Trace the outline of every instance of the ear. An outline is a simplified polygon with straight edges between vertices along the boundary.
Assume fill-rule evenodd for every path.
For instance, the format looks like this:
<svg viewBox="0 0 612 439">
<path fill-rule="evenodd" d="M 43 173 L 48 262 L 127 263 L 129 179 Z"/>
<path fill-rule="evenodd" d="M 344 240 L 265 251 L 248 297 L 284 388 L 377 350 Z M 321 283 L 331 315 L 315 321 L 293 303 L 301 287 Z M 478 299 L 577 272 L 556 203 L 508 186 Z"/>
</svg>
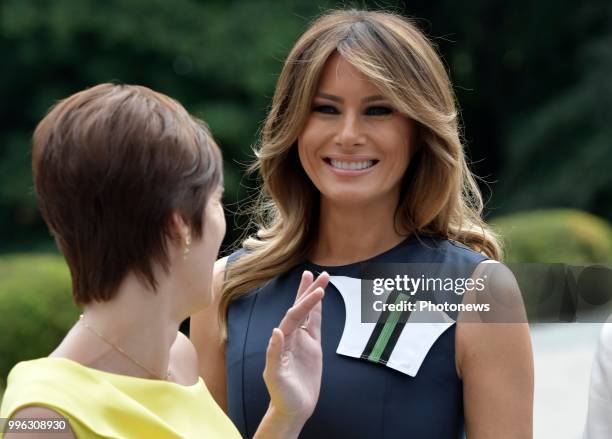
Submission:
<svg viewBox="0 0 612 439">
<path fill-rule="evenodd" d="M 171 215 L 169 219 L 169 231 L 172 238 L 177 240 L 181 243 L 185 241 L 190 232 L 190 227 L 185 221 L 181 213 L 175 210 Z"/>
</svg>

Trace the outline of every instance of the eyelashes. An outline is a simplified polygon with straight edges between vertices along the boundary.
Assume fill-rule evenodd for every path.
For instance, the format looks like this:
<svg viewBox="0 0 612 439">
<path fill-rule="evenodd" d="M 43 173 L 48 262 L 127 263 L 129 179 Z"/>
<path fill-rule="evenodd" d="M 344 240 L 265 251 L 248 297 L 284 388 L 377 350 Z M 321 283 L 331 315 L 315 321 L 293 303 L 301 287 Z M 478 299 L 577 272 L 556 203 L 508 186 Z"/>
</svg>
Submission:
<svg viewBox="0 0 612 439">
<path fill-rule="evenodd" d="M 313 111 L 325 114 L 339 114 L 338 110 L 333 106 L 329 105 L 316 105 L 313 107 Z"/>
<path fill-rule="evenodd" d="M 383 106 L 375 106 L 371 107 L 366 108 L 366 115 L 379 116 L 387 115 L 393 113 L 393 109 L 389 107 Z"/>
<path fill-rule="evenodd" d="M 367 116 L 383 116 L 388 115 L 393 113 L 394 111 L 391 107 L 378 105 L 380 106 L 372 106 L 368 107 L 364 110 L 363 114 Z M 335 107 L 331 105 L 315 105 L 312 111 L 324 114 L 328 114 L 333 115 L 340 114 L 340 111 Z"/>
</svg>

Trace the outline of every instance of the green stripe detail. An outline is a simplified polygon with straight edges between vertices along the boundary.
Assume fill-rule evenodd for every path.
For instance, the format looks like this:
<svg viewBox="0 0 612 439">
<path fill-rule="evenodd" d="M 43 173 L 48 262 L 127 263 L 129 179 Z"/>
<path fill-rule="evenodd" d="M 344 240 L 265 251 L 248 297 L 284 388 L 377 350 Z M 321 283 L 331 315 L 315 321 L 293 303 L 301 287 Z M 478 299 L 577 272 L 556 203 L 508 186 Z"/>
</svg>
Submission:
<svg viewBox="0 0 612 439">
<path fill-rule="evenodd" d="M 392 311 L 384 325 L 372 351 L 368 358 L 369 361 L 375 362 L 379 362 L 381 356 L 384 351 L 387 344 L 403 312 L 404 311 Z M 399 293 L 394 303 L 397 304 L 409 296 Z"/>
</svg>

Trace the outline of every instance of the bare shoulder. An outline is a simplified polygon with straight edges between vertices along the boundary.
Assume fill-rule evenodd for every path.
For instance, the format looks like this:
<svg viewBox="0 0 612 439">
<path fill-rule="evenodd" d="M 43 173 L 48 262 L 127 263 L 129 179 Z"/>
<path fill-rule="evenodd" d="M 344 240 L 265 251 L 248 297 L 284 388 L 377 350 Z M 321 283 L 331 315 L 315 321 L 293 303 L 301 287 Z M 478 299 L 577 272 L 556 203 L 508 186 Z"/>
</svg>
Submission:
<svg viewBox="0 0 612 439">
<path fill-rule="evenodd" d="M 54 410 L 47 407 L 41 406 L 27 406 L 15 412 L 11 418 L 14 419 L 32 418 L 59 419 L 64 418 L 64 416 Z"/>
<path fill-rule="evenodd" d="M 59 419 L 64 419 L 64 416 L 57 412 L 49 408 L 41 406 L 29 406 L 21 409 L 14 413 L 10 419 Z M 52 437 L 59 439 L 76 439 L 76 437 L 69 428 L 68 431 L 60 432 L 54 432 Z M 43 439 L 49 437 L 49 432 L 28 432 L 27 437 L 34 439 Z M 23 432 L 7 432 L 4 436 L 5 439 L 22 439 L 25 437 Z"/>
<path fill-rule="evenodd" d="M 196 354 L 195 347 L 186 335 L 179 331 L 175 340 L 171 348 L 171 353 L 175 355 L 177 359 L 178 358 L 185 360 L 196 359 Z"/>
<path fill-rule="evenodd" d="M 514 274 L 506 265 L 496 262 L 480 263 L 471 278 L 486 279 L 486 288 L 481 292 L 467 292 L 464 302 L 490 305 L 490 311 L 480 311 L 474 315 L 458 321 L 456 331 L 456 360 L 457 372 L 464 384 L 464 408 L 466 423 L 466 436 L 472 438 L 496 437 L 501 438 L 531 437 L 534 375 L 530 333 L 519 287 Z"/>
<path fill-rule="evenodd" d="M 213 270 L 213 292 L 218 292 L 219 291 L 225 277 L 225 273 L 229 256 L 220 259 L 215 262 Z"/>
<path fill-rule="evenodd" d="M 218 312 L 221 293 L 224 280 L 228 257 L 224 257 L 215 262 L 213 270 L 212 291 L 211 290 L 212 297 L 210 305 L 191 317 L 191 326 L 190 337 L 196 345 L 203 343 L 208 343 L 213 337 L 218 335 Z"/>
<path fill-rule="evenodd" d="M 195 348 L 189 338 L 179 331 L 170 351 L 170 367 L 174 380 L 184 385 L 194 384 L 198 379 L 198 360 Z"/>
<path fill-rule="evenodd" d="M 478 286 L 466 292 L 463 299 L 464 303 L 477 304 L 478 311 L 459 314 L 458 323 L 470 322 L 493 323 L 527 323 L 527 317 L 519 285 L 513 272 L 505 264 L 495 261 L 487 260 L 478 264 L 471 276 L 473 284 Z"/>
<path fill-rule="evenodd" d="M 512 361 L 508 356 L 515 358 L 517 354 L 524 357 L 531 357 L 531 346 L 526 314 L 519 286 L 513 273 L 505 264 L 494 261 L 484 261 L 478 265 L 474 271 L 472 278 L 482 280 L 483 291 L 466 293 L 464 302 L 487 305 L 487 311 L 460 315 L 457 325 L 456 340 L 457 369 L 461 375 L 470 364 L 476 364 L 475 359 L 495 361 L 506 359 Z"/>
<path fill-rule="evenodd" d="M 507 265 L 501 262 L 493 260 L 485 260 L 477 265 L 472 276 L 474 278 L 482 278 L 486 280 L 486 285 L 491 293 L 496 293 L 501 292 L 515 294 L 520 294 L 515 275 Z"/>
<path fill-rule="evenodd" d="M 190 337 L 195 347 L 199 364 L 199 374 L 204 379 L 209 390 L 221 408 L 226 411 L 227 406 L 225 364 L 225 343 L 222 338 L 219 317 L 219 306 L 228 258 L 227 256 L 216 261 L 213 271 L 212 290 L 212 297 L 210 305 L 191 317 L 190 326 Z"/>
</svg>

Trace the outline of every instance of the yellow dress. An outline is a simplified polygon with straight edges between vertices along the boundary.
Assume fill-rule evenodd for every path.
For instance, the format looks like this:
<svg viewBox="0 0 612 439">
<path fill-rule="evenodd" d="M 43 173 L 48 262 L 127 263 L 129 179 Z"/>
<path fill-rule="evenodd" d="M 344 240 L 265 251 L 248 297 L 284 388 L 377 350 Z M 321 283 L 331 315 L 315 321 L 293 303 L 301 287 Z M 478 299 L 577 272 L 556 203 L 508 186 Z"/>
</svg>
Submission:
<svg viewBox="0 0 612 439">
<path fill-rule="evenodd" d="M 125 376 L 96 370 L 64 358 L 52 357 L 18 363 L 11 371 L 7 380 L 7 386 L 0 410 L 0 418 L 8 418 L 22 407 L 33 405 L 49 407 L 68 418 L 73 432 L 79 438 L 139 438 L 156 439 L 186 438 L 237 439 L 241 437 L 234 425 L 212 398 L 201 377 L 195 385 L 185 386 L 170 382 Z"/>
</svg>

